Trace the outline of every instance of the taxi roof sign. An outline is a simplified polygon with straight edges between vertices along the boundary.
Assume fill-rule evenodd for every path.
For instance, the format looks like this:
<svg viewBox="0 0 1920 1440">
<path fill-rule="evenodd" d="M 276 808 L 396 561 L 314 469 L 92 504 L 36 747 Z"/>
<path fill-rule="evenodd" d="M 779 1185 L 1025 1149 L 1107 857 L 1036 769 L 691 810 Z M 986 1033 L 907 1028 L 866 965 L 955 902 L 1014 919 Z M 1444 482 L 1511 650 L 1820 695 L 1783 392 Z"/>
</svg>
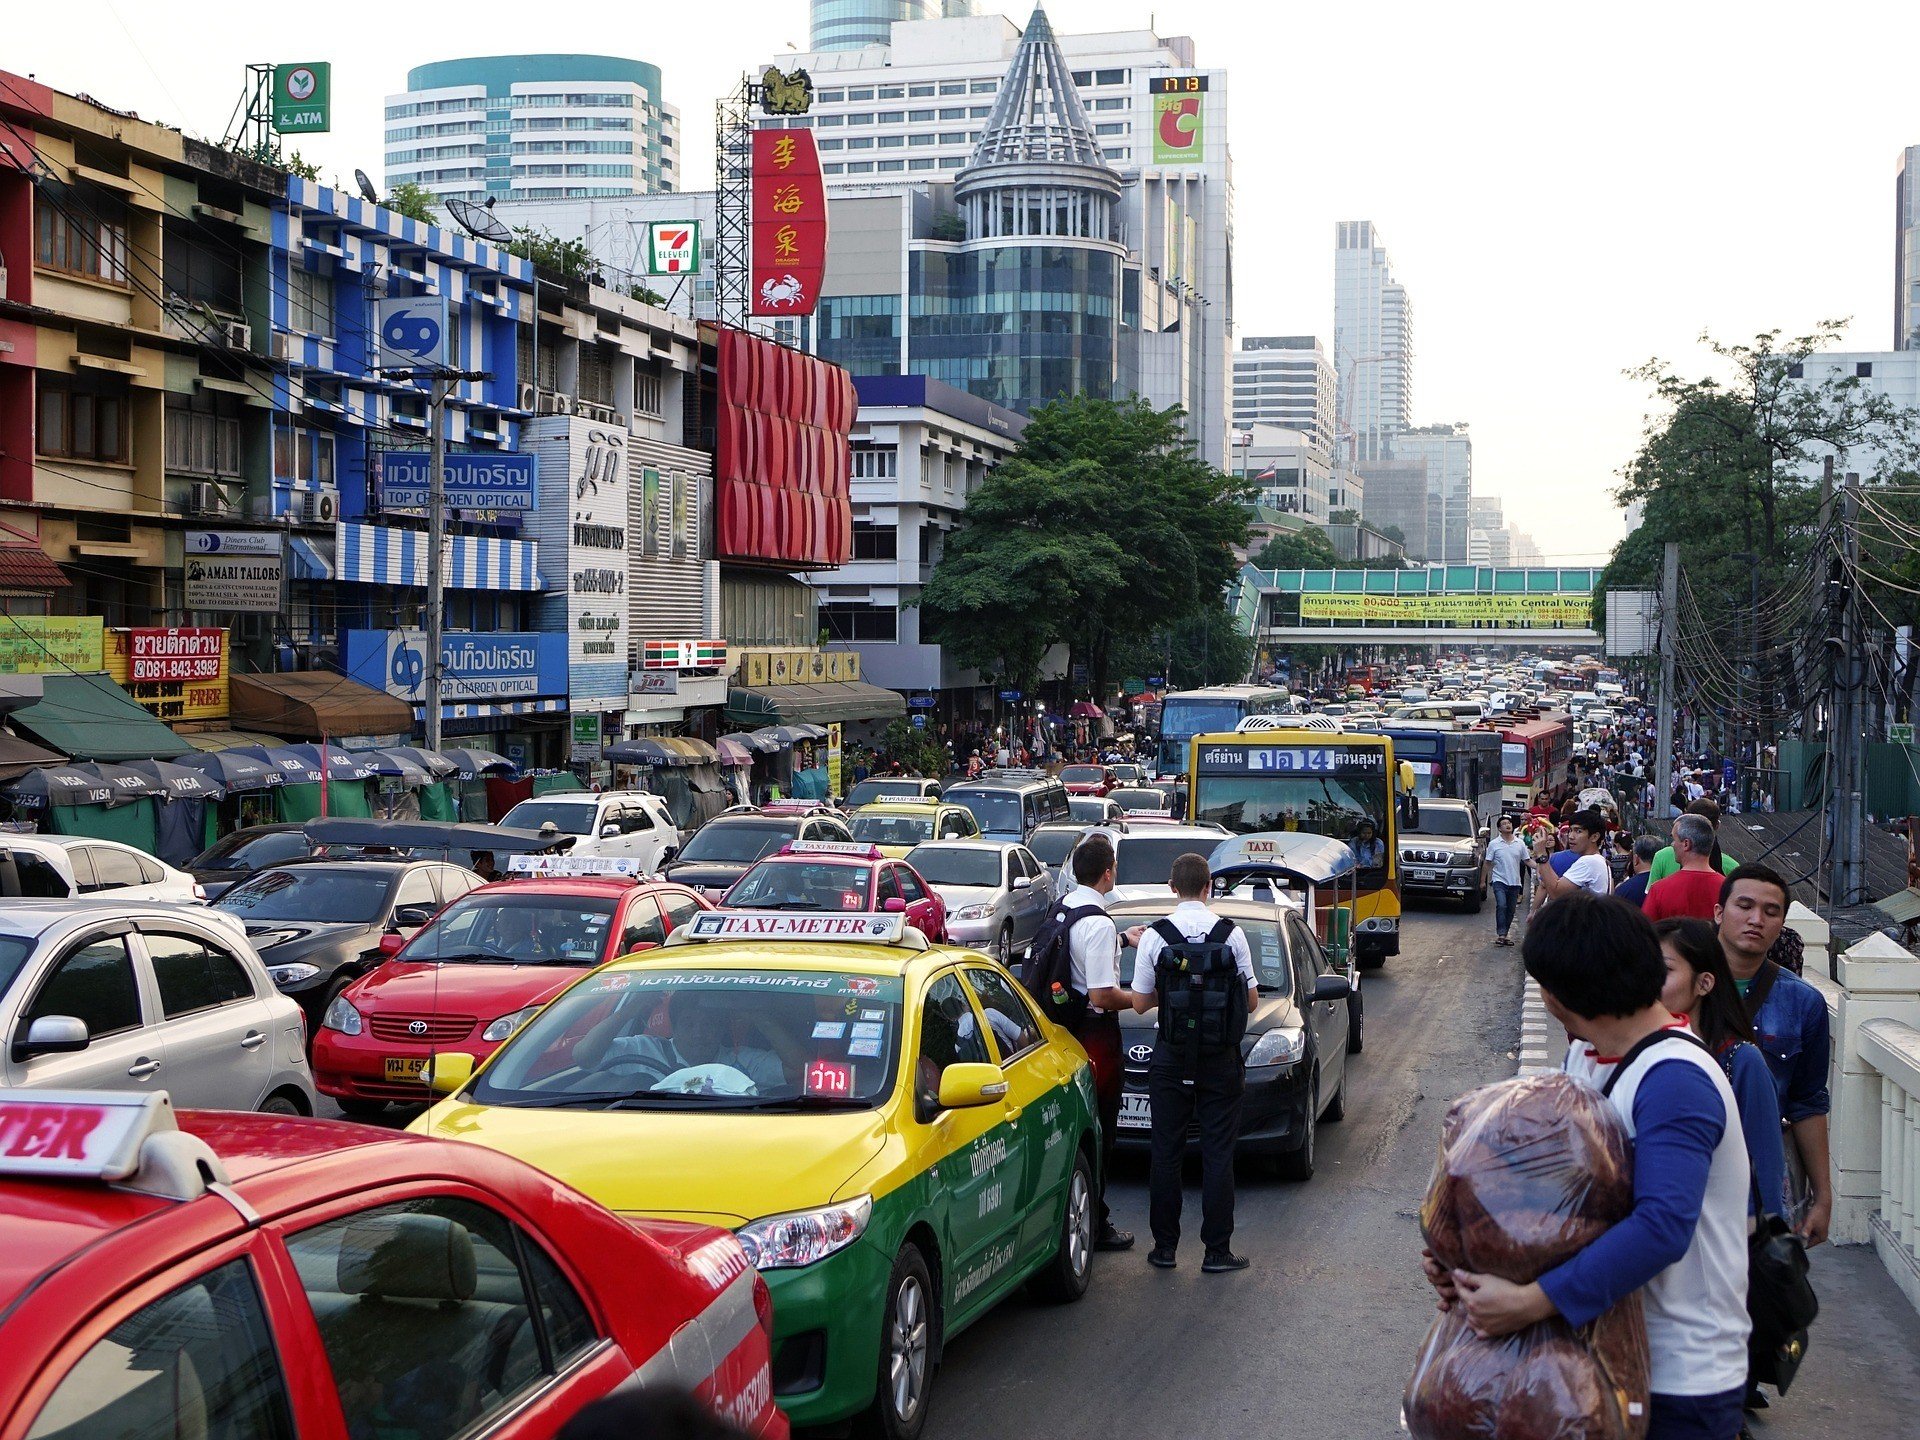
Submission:
<svg viewBox="0 0 1920 1440">
<path fill-rule="evenodd" d="M 676 934 L 699 940 L 744 940 L 903 944 L 906 932 L 906 918 L 903 913 L 830 913 L 808 914 L 730 910 L 718 910 L 698 913 Z"/>
<path fill-rule="evenodd" d="M 885 858 L 884 853 L 877 845 L 866 842 L 842 841 L 794 841 L 782 846 L 779 853 L 799 855 L 812 854 L 831 854 L 875 860 Z"/>
<path fill-rule="evenodd" d="M 639 878 L 647 872 L 637 856 L 591 856 L 515 854 L 508 857 L 507 868 L 509 874 L 545 878 L 615 877 Z"/>
<path fill-rule="evenodd" d="M 174 1199 L 191 1199 L 228 1177 L 220 1162 L 203 1140 L 179 1131 L 169 1094 L 94 1091 L 25 1090 L 0 1088 L 0 1175 L 59 1180 L 100 1180 Z"/>
</svg>

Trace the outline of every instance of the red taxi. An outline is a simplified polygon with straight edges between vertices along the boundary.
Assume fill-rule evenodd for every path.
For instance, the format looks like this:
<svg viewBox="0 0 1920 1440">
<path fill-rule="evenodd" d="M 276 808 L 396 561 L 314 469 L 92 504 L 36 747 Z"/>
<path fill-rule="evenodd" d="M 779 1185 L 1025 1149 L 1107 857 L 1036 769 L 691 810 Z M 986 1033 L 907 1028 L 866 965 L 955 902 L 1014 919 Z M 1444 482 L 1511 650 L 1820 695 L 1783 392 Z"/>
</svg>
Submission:
<svg viewBox="0 0 1920 1440">
<path fill-rule="evenodd" d="M 739 878 L 720 901 L 720 908 L 739 910 L 825 912 L 838 911 L 904 913 L 908 924 L 919 930 L 931 944 L 946 943 L 946 906 L 938 894 L 905 862 L 887 857 L 879 846 L 859 842 L 806 841 L 784 844 L 776 853 L 761 860 Z"/>
<path fill-rule="evenodd" d="M 425 1103 L 433 1098 L 421 1075 L 432 1054 L 454 1048 L 482 1060 L 543 1004 L 586 969 L 658 944 L 694 914 L 714 907 L 689 887 L 640 876 L 632 857 L 513 856 L 509 870 L 525 876 L 480 886 L 454 901 L 379 966 L 350 985 L 330 1004 L 314 1034 L 311 1060 L 316 1087 L 352 1116 L 374 1116 L 391 1103 Z"/>
<path fill-rule="evenodd" d="M 1118 779 L 1111 768 L 1100 764 L 1072 764 L 1063 767 L 1058 774 L 1058 779 L 1070 795 L 1104 796 L 1119 785 Z"/>
<path fill-rule="evenodd" d="M 620 1218 L 541 1172 L 496 1151 L 340 1123 L 225 1112 L 173 1112 L 165 1093 L 14 1091 L 0 1091 L 0 1200 L 8 1242 L 0 1248 L 0 1440 L 75 1440 L 98 1436 L 243 1436 L 250 1440 L 335 1440 L 378 1435 L 547 1438 L 585 1405 L 628 1383 L 688 1389 L 728 1419 L 759 1436 L 784 1437 L 789 1427 L 771 1400 L 769 1293 L 732 1234 L 706 1226 Z"/>
</svg>

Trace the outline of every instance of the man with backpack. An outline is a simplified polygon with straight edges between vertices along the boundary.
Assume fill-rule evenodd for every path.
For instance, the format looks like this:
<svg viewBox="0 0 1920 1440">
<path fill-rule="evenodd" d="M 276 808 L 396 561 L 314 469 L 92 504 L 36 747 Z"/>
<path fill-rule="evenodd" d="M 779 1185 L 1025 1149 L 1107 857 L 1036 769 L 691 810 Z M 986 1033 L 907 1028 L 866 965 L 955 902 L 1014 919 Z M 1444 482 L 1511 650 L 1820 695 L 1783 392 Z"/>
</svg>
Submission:
<svg viewBox="0 0 1920 1440">
<path fill-rule="evenodd" d="M 1033 942 L 1021 982 L 1055 1021 L 1078 1037 L 1092 1064 L 1101 1134 L 1096 1250 L 1119 1251 L 1131 1248 L 1135 1236 L 1113 1225 L 1104 1192 L 1111 1171 L 1123 1082 L 1122 1043 L 1118 1012 L 1131 1007 L 1131 997 L 1118 985 L 1119 935 L 1106 909 L 1106 898 L 1115 885 L 1115 850 L 1103 835 L 1084 838 L 1069 858 L 1076 886 L 1053 905 Z"/>
<path fill-rule="evenodd" d="M 1240 1045 L 1249 1015 L 1258 1005 L 1257 978 L 1244 932 L 1206 907 L 1212 877 L 1205 857 L 1189 852 L 1173 861 L 1169 884 L 1179 902 L 1165 919 L 1126 932 L 1136 951 L 1131 1003 L 1136 1013 L 1160 1012 L 1148 1082 L 1151 1111 L 1150 1221 L 1154 1242 L 1148 1261 L 1160 1269 L 1176 1265 L 1182 1203 L 1182 1166 L 1189 1123 L 1197 1120 L 1201 1153 L 1203 1273 L 1244 1270 L 1250 1262 L 1230 1250 L 1234 1203 L 1233 1161 L 1244 1089 L 1244 1065 Z"/>
</svg>

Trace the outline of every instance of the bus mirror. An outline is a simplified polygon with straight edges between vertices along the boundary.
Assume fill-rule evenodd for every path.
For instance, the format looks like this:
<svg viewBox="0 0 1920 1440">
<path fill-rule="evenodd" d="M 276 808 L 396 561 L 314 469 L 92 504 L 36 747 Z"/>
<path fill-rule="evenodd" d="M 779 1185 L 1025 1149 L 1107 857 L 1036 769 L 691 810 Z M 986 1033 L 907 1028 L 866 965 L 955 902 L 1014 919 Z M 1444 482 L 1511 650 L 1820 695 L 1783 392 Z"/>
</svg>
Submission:
<svg viewBox="0 0 1920 1440">
<path fill-rule="evenodd" d="M 1409 828 L 1416 827 L 1419 823 L 1419 796 L 1410 790 L 1400 797 L 1398 808 L 1399 825 Z"/>
<path fill-rule="evenodd" d="M 1404 793 L 1411 794 L 1415 791 L 1417 784 L 1417 778 L 1411 762 L 1402 760 L 1397 765 L 1398 788 Z"/>
</svg>

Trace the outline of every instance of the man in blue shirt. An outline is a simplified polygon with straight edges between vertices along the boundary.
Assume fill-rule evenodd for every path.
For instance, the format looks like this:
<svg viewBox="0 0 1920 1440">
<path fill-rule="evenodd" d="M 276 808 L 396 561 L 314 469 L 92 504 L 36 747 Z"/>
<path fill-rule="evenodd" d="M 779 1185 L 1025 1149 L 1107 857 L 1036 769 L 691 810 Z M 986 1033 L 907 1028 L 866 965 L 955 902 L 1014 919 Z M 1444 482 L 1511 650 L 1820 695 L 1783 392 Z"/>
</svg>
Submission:
<svg viewBox="0 0 1920 1440">
<path fill-rule="evenodd" d="M 1571 1259 L 1524 1286 L 1492 1275 L 1442 1270 L 1428 1255 L 1425 1268 L 1446 1310 L 1461 1305 L 1470 1324 L 1481 1337 L 1502 1337 L 1558 1315 L 1575 1327 L 1589 1323 L 1635 1290 L 1642 1296 L 1651 1355 L 1648 1440 L 1734 1440 L 1741 1432 L 1748 1366 L 1747 1219 L 1750 1169 L 1734 1097 L 1716 1061 L 1660 1000 L 1667 973 L 1655 930 L 1641 912 L 1618 900 L 1571 888 L 1540 912 L 1523 940 L 1523 959 L 1551 1014 L 1582 1042 L 1569 1053 L 1567 1069 L 1596 1084 L 1613 1081 L 1608 1097 L 1634 1141 L 1633 1207 L 1628 1215 Z"/>
<path fill-rule="evenodd" d="M 1787 1147 L 1789 1216 L 1811 1246 L 1827 1238 L 1833 1202 L 1830 1167 L 1828 1078 L 1830 1031 L 1826 1000 L 1815 987 L 1766 959 L 1781 932 L 1790 898 L 1784 878 L 1763 865 L 1741 865 L 1725 878 L 1715 916 L 1720 942 L 1736 984 L 1748 1006 L 1758 1044 L 1774 1077 L 1783 1119 L 1794 1142 Z"/>
</svg>

